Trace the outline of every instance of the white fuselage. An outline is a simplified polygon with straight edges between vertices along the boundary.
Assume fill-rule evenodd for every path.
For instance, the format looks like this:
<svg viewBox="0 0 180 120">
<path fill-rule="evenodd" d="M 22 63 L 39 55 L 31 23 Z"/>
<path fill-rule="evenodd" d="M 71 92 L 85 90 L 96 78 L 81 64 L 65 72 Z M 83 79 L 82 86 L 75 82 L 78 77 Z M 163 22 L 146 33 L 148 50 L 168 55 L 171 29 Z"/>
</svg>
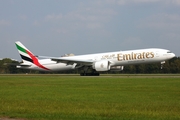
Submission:
<svg viewBox="0 0 180 120">
<path fill-rule="evenodd" d="M 113 52 L 101 53 L 93 54 L 81 55 L 75 56 L 63 57 L 63 59 L 70 60 L 71 62 L 72 58 L 74 60 L 90 61 L 94 61 L 91 63 L 86 64 L 92 67 L 94 63 L 104 61 L 108 61 L 110 64 L 110 66 L 120 66 L 136 64 L 151 63 L 158 62 L 162 62 L 166 60 L 168 60 L 174 57 L 175 55 L 175 54 L 170 52 L 169 50 L 156 48 L 152 48 L 148 49 L 143 49 L 135 50 L 121 51 Z M 75 64 L 70 64 L 61 62 L 53 61 L 50 59 L 42 59 L 44 60 L 39 60 L 39 64 L 40 63 L 44 66 L 50 70 L 45 70 L 41 68 L 40 68 L 34 64 L 28 67 L 23 66 L 19 66 L 19 68 L 33 69 L 35 70 L 54 71 L 58 71 L 71 70 L 76 68 Z M 79 61 L 78 64 L 80 64 Z M 61 56 L 60 58 L 62 58 Z"/>
</svg>

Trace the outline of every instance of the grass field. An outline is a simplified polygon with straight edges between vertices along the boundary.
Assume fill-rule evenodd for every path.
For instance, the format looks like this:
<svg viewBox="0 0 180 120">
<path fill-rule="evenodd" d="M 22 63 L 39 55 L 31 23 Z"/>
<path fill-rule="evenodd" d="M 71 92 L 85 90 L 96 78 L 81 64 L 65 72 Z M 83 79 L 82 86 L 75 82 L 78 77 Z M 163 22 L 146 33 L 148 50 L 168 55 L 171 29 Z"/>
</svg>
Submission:
<svg viewBox="0 0 180 120">
<path fill-rule="evenodd" d="M 11 118 L 31 119 L 36 120 L 68 120 L 72 119 L 83 120 L 180 120 L 180 75 L 141 75 L 135 76 L 129 75 L 125 75 L 90 77 L 82 77 L 71 75 L 72 76 L 58 75 L 0 75 L 0 118 L 6 117 Z"/>
</svg>

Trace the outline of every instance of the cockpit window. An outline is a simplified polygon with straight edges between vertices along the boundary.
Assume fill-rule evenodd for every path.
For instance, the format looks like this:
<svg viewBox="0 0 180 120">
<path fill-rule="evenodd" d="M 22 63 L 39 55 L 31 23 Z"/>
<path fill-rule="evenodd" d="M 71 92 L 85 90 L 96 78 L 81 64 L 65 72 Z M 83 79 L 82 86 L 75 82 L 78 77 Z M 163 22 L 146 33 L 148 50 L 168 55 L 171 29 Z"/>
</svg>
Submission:
<svg viewBox="0 0 180 120">
<path fill-rule="evenodd" d="M 171 53 L 171 51 L 167 51 L 167 53 Z"/>
</svg>

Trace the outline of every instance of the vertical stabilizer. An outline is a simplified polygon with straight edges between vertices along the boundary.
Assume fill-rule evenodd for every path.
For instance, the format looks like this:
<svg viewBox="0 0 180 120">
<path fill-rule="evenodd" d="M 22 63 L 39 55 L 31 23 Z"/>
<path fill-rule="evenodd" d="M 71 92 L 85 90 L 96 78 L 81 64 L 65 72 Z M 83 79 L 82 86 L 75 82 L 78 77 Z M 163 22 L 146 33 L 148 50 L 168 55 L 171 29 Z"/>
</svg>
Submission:
<svg viewBox="0 0 180 120">
<path fill-rule="evenodd" d="M 32 52 L 29 51 L 21 42 L 17 41 L 16 43 L 15 41 L 16 46 L 21 57 L 24 63 L 29 63 L 27 62 L 33 63 L 33 59 L 31 58 L 36 58 L 37 59 Z"/>
<path fill-rule="evenodd" d="M 31 52 L 19 41 L 18 41 L 14 43 L 16 44 L 16 46 L 21 57 L 23 61 L 23 63 L 30 63 L 35 65 L 39 67 L 40 68 L 47 70 L 49 70 L 49 69 L 40 64 L 38 58 Z"/>
</svg>

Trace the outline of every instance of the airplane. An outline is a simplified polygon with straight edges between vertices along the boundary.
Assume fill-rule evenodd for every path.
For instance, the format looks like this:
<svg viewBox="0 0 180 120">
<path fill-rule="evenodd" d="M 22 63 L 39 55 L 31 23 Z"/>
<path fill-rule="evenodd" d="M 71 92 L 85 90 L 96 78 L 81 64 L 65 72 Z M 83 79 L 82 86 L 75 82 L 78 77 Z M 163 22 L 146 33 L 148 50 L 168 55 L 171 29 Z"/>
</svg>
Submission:
<svg viewBox="0 0 180 120">
<path fill-rule="evenodd" d="M 22 59 L 22 63 L 16 66 L 18 68 L 34 70 L 45 71 L 51 72 L 52 71 L 61 71 L 78 69 L 82 69 L 84 71 L 79 75 L 84 76 L 99 76 L 99 72 L 106 71 L 122 71 L 124 67 L 124 66 L 129 65 L 139 64 L 150 63 L 155 63 L 160 62 L 158 63 L 164 64 L 166 60 L 168 60 L 176 56 L 175 55 L 175 54 L 166 49 L 154 48 L 144 49 L 130 50 L 124 51 L 108 52 L 104 53 L 90 54 L 74 56 L 70 56 L 54 57 L 40 56 L 36 56 L 30 51 L 19 41 L 18 40 L 15 44 Z M 91 69 L 91 73 L 87 73 L 89 69 Z M 39 58 L 43 58 L 44 59 L 39 59 Z"/>
</svg>

